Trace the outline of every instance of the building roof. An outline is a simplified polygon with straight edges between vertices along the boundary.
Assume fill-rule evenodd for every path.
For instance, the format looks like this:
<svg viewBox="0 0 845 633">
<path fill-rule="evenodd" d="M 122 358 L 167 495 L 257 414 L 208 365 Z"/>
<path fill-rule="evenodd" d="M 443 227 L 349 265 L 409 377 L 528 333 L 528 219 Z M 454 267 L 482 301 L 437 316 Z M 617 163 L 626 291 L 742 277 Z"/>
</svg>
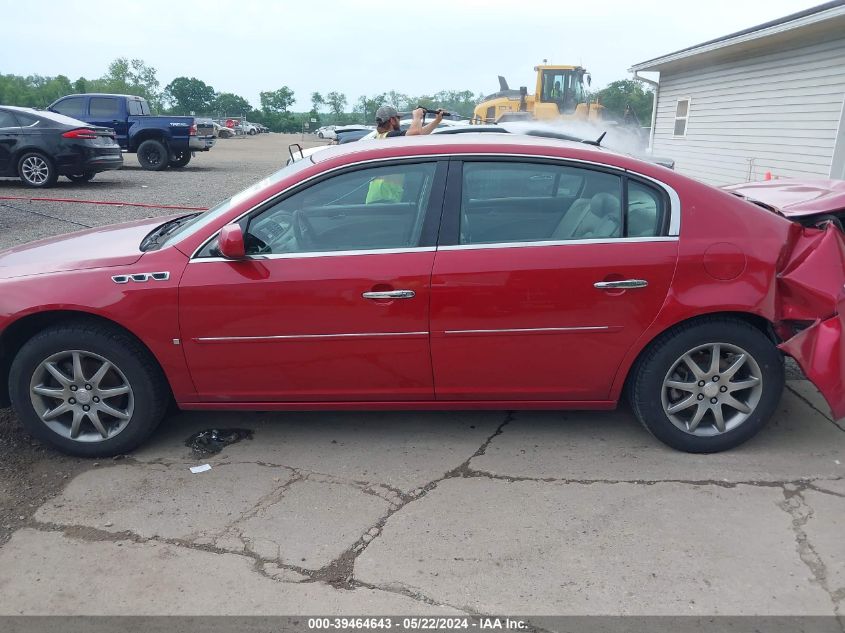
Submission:
<svg viewBox="0 0 845 633">
<path fill-rule="evenodd" d="M 794 39 L 807 36 L 810 32 L 817 34 L 828 32 L 841 36 L 845 31 L 845 0 L 833 0 L 823 4 L 768 22 L 633 65 L 628 71 L 660 71 L 683 66 L 690 66 L 715 56 L 721 56 L 767 45 L 780 45 Z"/>
</svg>

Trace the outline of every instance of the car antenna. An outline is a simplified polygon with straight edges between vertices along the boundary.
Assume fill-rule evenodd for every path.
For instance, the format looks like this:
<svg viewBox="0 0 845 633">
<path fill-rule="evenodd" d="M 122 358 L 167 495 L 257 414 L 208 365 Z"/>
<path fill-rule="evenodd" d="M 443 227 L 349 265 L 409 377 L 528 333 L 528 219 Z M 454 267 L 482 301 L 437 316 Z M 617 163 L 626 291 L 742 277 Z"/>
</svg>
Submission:
<svg viewBox="0 0 845 633">
<path fill-rule="evenodd" d="M 596 146 L 597 147 L 601 147 L 601 143 L 607 133 L 607 131 L 605 131 L 599 136 L 597 140 L 594 141 L 590 140 L 582 140 L 583 143 Z"/>
</svg>

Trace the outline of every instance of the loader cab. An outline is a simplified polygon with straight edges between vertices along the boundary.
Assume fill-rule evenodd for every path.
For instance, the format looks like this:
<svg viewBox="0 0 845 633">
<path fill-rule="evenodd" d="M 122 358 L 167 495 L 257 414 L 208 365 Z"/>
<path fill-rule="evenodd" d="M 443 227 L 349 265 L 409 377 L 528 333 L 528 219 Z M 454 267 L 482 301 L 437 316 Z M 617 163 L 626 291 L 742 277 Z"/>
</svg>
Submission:
<svg viewBox="0 0 845 633">
<path fill-rule="evenodd" d="M 551 118 L 560 114 L 575 114 L 578 104 L 586 102 L 586 91 L 584 86 L 585 76 L 589 82 L 589 76 L 583 68 L 568 66 L 539 66 L 534 68 L 537 72 L 537 108 L 548 112 L 535 112 L 538 118 Z"/>
</svg>

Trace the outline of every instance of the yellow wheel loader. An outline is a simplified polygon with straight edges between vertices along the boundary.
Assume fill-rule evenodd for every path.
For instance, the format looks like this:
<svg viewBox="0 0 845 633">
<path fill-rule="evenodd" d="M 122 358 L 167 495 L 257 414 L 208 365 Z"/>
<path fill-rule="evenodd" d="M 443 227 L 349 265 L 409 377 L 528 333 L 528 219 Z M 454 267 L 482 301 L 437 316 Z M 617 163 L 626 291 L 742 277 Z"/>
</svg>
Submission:
<svg viewBox="0 0 845 633">
<path fill-rule="evenodd" d="M 598 121 L 602 120 L 604 107 L 597 103 L 590 103 L 585 88 L 585 81 L 589 86 L 590 76 L 584 68 L 579 66 L 551 65 L 539 65 L 534 68 L 537 74 L 535 94 L 527 94 L 527 87 L 522 87 L 518 90 L 510 89 L 504 77 L 499 76 L 500 91 L 488 96 L 474 108 L 473 123 L 497 123 L 507 121 L 532 120 L 561 120 Z"/>
</svg>

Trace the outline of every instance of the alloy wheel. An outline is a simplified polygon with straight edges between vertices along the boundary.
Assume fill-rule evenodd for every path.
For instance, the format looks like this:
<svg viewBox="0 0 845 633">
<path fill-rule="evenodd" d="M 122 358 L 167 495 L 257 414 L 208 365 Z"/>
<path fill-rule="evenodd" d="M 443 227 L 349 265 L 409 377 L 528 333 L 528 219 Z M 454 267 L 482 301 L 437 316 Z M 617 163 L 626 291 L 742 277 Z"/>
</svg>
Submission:
<svg viewBox="0 0 845 633">
<path fill-rule="evenodd" d="M 696 436 L 707 437 L 723 434 L 735 429 L 749 419 L 759 404 L 763 390 L 763 376 L 760 367 L 751 354 L 737 346 L 724 343 L 709 343 L 690 350 L 677 359 L 663 380 L 661 395 L 663 409 L 672 424 L 682 431 Z"/>
<path fill-rule="evenodd" d="M 34 410 L 44 424 L 58 435 L 78 442 L 99 442 L 112 438 L 126 428 L 132 417 L 134 409 L 134 394 L 128 379 L 118 367 L 103 356 L 82 350 L 70 350 L 51 355 L 37 366 L 30 383 L 30 399 Z"/>
<path fill-rule="evenodd" d="M 33 155 L 26 158 L 21 164 L 20 169 L 25 180 L 34 185 L 42 185 L 49 179 L 50 173 L 50 166 L 41 156 Z"/>
</svg>

